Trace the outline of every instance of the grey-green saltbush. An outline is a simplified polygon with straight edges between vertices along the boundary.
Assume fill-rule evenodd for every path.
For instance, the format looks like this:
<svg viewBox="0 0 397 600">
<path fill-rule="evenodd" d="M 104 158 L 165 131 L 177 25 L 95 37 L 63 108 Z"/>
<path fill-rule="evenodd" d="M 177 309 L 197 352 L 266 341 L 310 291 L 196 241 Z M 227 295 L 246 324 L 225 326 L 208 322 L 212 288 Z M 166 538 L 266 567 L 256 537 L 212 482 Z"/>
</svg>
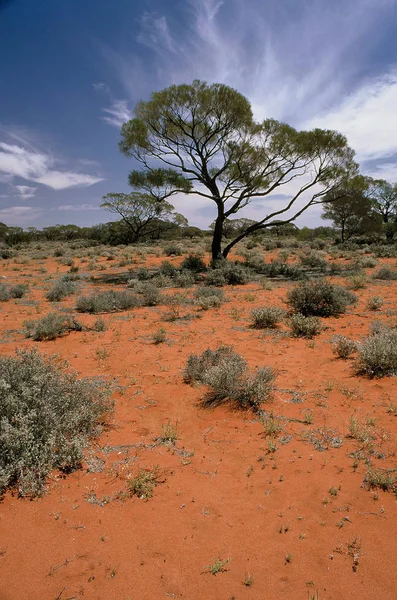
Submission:
<svg viewBox="0 0 397 600">
<path fill-rule="evenodd" d="M 26 337 L 31 338 L 36 341 L 43 341 L 55 339 L 72 331 L 82 331 L 83 327 L 73 316 L 52 312 L 54 313 L 49 313 L 43 317 L 35 321 L 28 321 L 24 323 Z"/>
<path fill-rule="evenodd" d="M 126 291 L 115 291 L 111 290 L 106 292 L 93 293 L 87 296 L 80 296 L 77 298 L 76 307 L 78 311 L 89 313 L 108 313 L 131 309 L 142 305 L 142 302 L 136 294 Z"/>
<path fill-rule="evenodd" d="M 378 326 L 373 328 L 372 332 L 362 343 L 358 344 L 358 356 L 356 360 L 355 366 L 357 374 L 366 375 L 371 378 L 397 375 L 397 329 L 393 329 L 386 326 Z"/>
<path fill-rule="evenodd" d="M 253 323 L 253 327 L 258 329 L 275 328 L 281 322 L 285 315 L 285 311 L 278 307 L 259 307 L 252 310 L 251 314 L 251 318 Z"/>
<path fill-rule="evenodd" d="M 25 295 L 28 289 L 26 285 L 21 285 L 21 284 L 13 286 L 9 286 L 2 283 L 0 283 L 0 302 L 4 302 L 10 300 L 10 299 L 21 298 Z"/>
<path fill-rule="evenodd" d="M 293 308 L 294 312 L 300 313 L 304 316 L 320 316 L 324 317 L 337 316 L 345 312 L 348 305 L 357 302 L 356 296 L 347 290 L 339 286 L 334 285 L 325 280 L 310 280 L 312 281 L 303 282 L 298 286 L 289 291 L 287 298 L 287 303 Z"/>
<path fill-rule="evenodd" d="M 269 367 L 258 368 L 255 373 L 249 373 L 245 360 L 230 347 L 222 346 L 214 351 L 208 349 L 200 355 L 190 355 L 188 359 L 184 373 L 184 380 L 188 383 L 198 382 L 207 385 L 209 389 L 203 402 L 207 405 L 221 404 L 226 399 L 243 409 L 259 410 L 262 404 L 268 401 L 271 393 L 276 375 L 273 369 Z"/>
<path fill-rule="evenodd" d="M 46 294 L 46 299 L 52 302 L 57 302 L 73 294 L 76 290 L 76 286 L 72 281 L 60 279 Z"/>
<path fill-rule="evenodd" d="M 306 338 L 310 339 L 316 336 L 321 332 L 322 328 L 321 320 L 317 317 L 307 317 L 299 313 L 292 315 L 288 321 L 291 331 L 292 336 Z"/>
<path fill-rule="evenodd" d="M 21 495 L 40 495 L 44 492 L 46 479 L 52 469 L 59 468 L 66 471 L 78 468 L 83 458 L 83 451 L 92 437 L 100 433 L 106 414 L 112 410 L 113 405 L 110 399 L 110 388 L 105 382 L 85 379 L 79 380 L 76 374 L 60 367 L 58 363 L 40 355 L 35 351 L 17 351 L 16 356 L 4 356 L 0 358 L 0 492 L 4 492 L 8 487 L 15 487 Z"/>
</svg>

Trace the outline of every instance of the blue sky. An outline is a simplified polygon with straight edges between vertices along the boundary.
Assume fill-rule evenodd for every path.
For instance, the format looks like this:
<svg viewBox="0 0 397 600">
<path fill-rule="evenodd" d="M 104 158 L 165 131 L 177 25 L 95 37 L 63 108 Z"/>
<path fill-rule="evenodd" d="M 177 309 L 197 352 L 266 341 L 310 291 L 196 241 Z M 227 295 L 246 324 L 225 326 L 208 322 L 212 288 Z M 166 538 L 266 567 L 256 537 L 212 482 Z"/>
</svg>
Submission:
<svg viewBox="0 0 397 600">
<path fill-rule="evenodd" d="M 251 100 L 256 118 L 274 117 L 300 128 L 322 127 L 336 129 L 344 133 L 355 150 L 363 172 L 397 182 L 397 0 L 170 0 L 69 0 L 62 2 L 51 0 L 0 0 L 0 221 L 12 225 L 41 227 L 58 223 L 92 224 L 111 220 L 111 215 L 99 209 L 101 197 L 111 191 L 128 191 L 127 176 L 133 165 L 118 151 L 119 125 L 129 117 L 136 102 L 149 96 L 150 92 L 174 83 L 190 82 L 195 78 L 232 85 Z M 205 227 L 214 219 L 213 206 L 203 199 L 177 198 L 173 204 L 194 224 Z M 298 224 L 321 224 L 319 206 L 305 215 Z M 273 206 L 255 202 L 243 215 L 254 218 Z"/>
</svg>

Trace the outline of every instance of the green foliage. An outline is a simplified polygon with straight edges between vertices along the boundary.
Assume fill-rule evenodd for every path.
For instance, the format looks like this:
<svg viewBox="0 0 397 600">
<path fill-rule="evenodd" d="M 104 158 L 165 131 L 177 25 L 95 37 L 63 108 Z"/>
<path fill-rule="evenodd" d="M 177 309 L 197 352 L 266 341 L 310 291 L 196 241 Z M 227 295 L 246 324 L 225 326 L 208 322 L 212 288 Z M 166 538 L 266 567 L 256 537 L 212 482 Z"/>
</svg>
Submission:
<svg viewBox="0 0 397 600">
<path fill-rule="evenodd" d="M 76 292 L 76 288 L 75 284 L 71 281 L 61 279 L 61 280 L 57 281 L 53 287 L 48 291 L 46 295 L 46 299 L 52 302 L 58 302 Z"/>
<path fill-rule="evenodd" d="M 311 339 L 317 335 L 322 331 L 322 326 L 321 321 L 318 317 L 312 316 L 308 317 L 301 314 L 301 313 L 297 313 L 292 315 L 288 321 L 293 337 L 301 337 Z"/>
<path fill-rule="evenodd" d="M 336 356 L 340 358 L 345 359 L 349 358 L 357 349 L 357 343 L 350 339 L 345 336 L 338 335 L 333 338 L 332 342 L 333 352 Z"/>
<path fill-rule="evenodd" d="M 136 476 L 129 479 L 128 482 L 128 487 L 130 494 L 142 499 L 147 500 L 153 497 L 154 488 L 165 480 L 161 473 L 158 465 L 157 465 L 151 469 L 147 469 L 139 468 Z"/>
<path fill-rule="evenodd" d="M 133 192 L 129 194 L 119 193 L 110 193 L 103 197 L 103 201 L 101 207 L 120 216 L 128 227 L 131 233 L 131 242 L 138 242 L 143 236 L 147 236 L 159 232 L 160 226 L 168 222 L 171 224 L 179 224 L 183 222 L 187 223 L 186 219 L 174 211 L 174 207 L 168 202 L 164 200 L 160 201 L 151 194 L 138 192 Z"/>
<path fill-rule="evenodd" d="M 137 103 L 133 118 L 122 126 L 120 147 L 123 153 L 141 163 L 143 171 L 132 171 L 129 184 L 142 192 L 133 192 L 163 200 L 177 193 L 196 194 L 209 198 L 216 204 L 217 216 L 213 228 L 212 259 L 219 260 L 225 258 L 237 242 L 265 227 L 282 228 L 301 213 L 302 208 L 285 223 L 278 218 L 295 205 L 303 193 L 312 194 L 308 207 L 323 195 L 339 186 L 341 179 L 356 172 L 357 167 L 353 161 L 353 151 L 348 147 L 346 138 L 337 132 L 325 130 L 298 131 L 287 125 L 269 118 L 258 124 L 253 120 L 252 109 L 247 99 L 235 90 L 222 84 L 209 84 L 196 80 L 189 85 L 174 85 L 152 94 L 150 100 Z M 301 178 L 301 186 L 294 197 L 256 223 L 246 222 L 234 232 L 232 241 L 222 250 L 222 239 L 225 227 L 234 215 L 257 197 L 263 197 L 289 183 L 291 178 Z M 148 167 L 153 159 L 164 162 L 165 169 Z M 310 183 L 305 177 L 310 172 Z"/>
<path fill-rule="evenodd" d="M 107 313 L 128 310 L 142 305 L 141 301 L 137 295 L 126 291 L 116 291 L 112 290 L 105 292 L 93 293 L 87 296 L 79 296 L 77 299 L 76 307 L 78 311 L 89 313 Z"/>
<path fill-rule="evenodd" d="M 392 269 L 388 266 L 382 266 L 374 275 L 375 280 L 376 279 L 385 280 L 397 280 L 397 271 Z"/>
<path fill-rule="evenodd" d="M 320 316 L 324 317 L 337 316 L 345 312 L 348 305 L 357 301 L 356 296 L 343 288 L 332 284 L 325 280 L 311 280 L 313 281 L 303 282 L 298 286 L 288 292 L 287 299 L 287 303 L 292 307 L 294 311 L 304 316 Z"/>
<path fill-rule="evenodd" d="M 371 378 L 380 378 L 380 377 L 397 375 L 397 330 L 383 326 L 374 329 L 373 331 L 362 343 L 358 344 L 358 355 L 355 366 L 357 374 L 366 375 Z"/>
<path fill-rule="evenodd" d="M 26 293 L 28 289 L 26 285 L 21 285 L 9 286 L 0 282 L 0 302 L 5 302 L 17 298 L 22 298 Z"/>
<path fill-rule="evenodd" d="M 52 312 L 39 319 L 36 321 L 28 321 L 24 323 L 26 337 L 31 338 L 36 341 L 42 341 L 53 340 L 72 331 L 82 331 L 83 327 L 73 316 Z"/>
<path fill-rule="evenodd" d="M 260 368 L 255 372 L 250 374 L 244 359 L 234 351 L 232 347 L 221 346 L 215 351 L 208 349 L 200 355 L 189 355 L 184 374 L 184 380 L 188 383 L 201 383 L 207 385 L 209 389 L 204 400 L 206 405 L 216 405 L 227 399 L 242 409 L 248 409 L 259 410 L 262 403 L 267 402 L 271 393 L 276 375 L 273 369 L 269 367 Z"/>
<path fill-rule="evenodd" d="M 99 434 L 104 417 L 113 407 L 110 397 L 110 388 L 105 382 L 85 379 L 80 381 L 76 374 L 60 367 L 58 363 L 42 356 L 35 351 L 17 351 L 16 356 L 0 356 L 0 491 L 4 492 L 7 487 L 16 487 L 21 495 L 40 495 L 44 491 L 46 479 L 52 469 L 57 468 L 68 471 L 78 468 L 83 458 L 83 451 L 90 438 Z"/>
<path fill-rule="evenodd" d="M 200 256 L 194 255 L 189 254 L 181 263 L 181 268 L 194 273 L 200 273 L 206 271 L 207 269 L 206 265 Z"/>
<path fill-rule="evenodd" d="M 251 318 L 253 323 L 253 327 L 259 329 L 271 328 L 275 328 L 285 316 L 285 311 L 278 307 L 258 307 L 260 308 L 253 309 L 251 313 Z"/>
<path fill-rule="evenodd" d="M 377 311 L 381 309 L 384 304 L 384 298 L 383 298 L 379 296 L 374 296 L 369 298 L 368 297 L 367 305 L 368 309 L 372 311 Z"/>
</svg>

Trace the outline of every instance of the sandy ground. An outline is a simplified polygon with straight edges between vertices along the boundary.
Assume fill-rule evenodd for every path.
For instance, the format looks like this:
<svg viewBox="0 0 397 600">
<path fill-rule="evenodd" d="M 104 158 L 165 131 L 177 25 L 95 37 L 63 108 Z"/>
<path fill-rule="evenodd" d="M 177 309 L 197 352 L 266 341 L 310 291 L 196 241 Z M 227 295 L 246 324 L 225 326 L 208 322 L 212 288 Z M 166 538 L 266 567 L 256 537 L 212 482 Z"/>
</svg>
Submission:
<svg viewBox="0 0 397 600">
<path fill-rule="evenodd" d="M 2 272 L 10 283 L 29 282 L 31 287 L 27 298 L 0 304 L 2 355 L 13 353 L 16 347 L 38 348 L 41 353 L 61 355 L 82 376 L 102 376 L 115 382 L 116 407 L 111 426 L 92 446 L 83 469 L 65 477 L 55 472 L 51 475 L 45 497 L 33 500 L 19 498 L 8 491 L 0 505 L 0 600 L 159 600 L 166 597 L 192 600 L 339 599 L 394 600 L 397 596 L 396 545 L 397 534 L 396 501 L 394 494 L 362 487 L 366 467 L 361 461 L 356 467 L 350 454 L 360 448 L 358 442 L 348 437 L 350 416 L 375 419 L 377 435 L 376 446 L 384 458 L 373 461 L 376 466 L 395 468 L 397 419 L 387 408 L 397 401 L 396 378 L 370 380 L 354 375 L 351 361 L 334 358 L 330 339 L 338 333 L 358 340 L 367 334 L 372 320 L 394 321 L 397 308 L 397 282 L 371 281 L 368 287 L 357 292 L 360 301 L 342 317 L 323 320 L 326 328 L 315 340 L 292 339 L 283 324 L 278 331 L 266 332 L 251 329 L 249 314 L 254 306 L 282 305 L 291 282 L 273 282 L 273 290 L 265 290 L 257 283 L 225 289 L 228 300 L 218 309 L 203 311 L 191 306 L 182 307 L 180 316 L 195 316 L 165 323 L 166 307 L 141 308 L 103 316 L 109 327 L 105 332 L 75 332 L 51 342 L 34 342 L 23 337 L 22 321 L 37 318 L 55 307 L 44 299 L 45 277 L 69 271 L 50 258 L 38 266 L 34 261 L 15 269 L 13 260 Z M 204 389 L 184 384 L 182 374 L 188 354 L 231 343 L 251 367 L 271 365 L 278 371 L 273 401 L 267 408 L 282 419 L 282 430 L 273 440 L 265 436 L 264 427 L 252 413 L 233 412 L 225 406 L 210 410 L 200 407 Z M 150 501 L 124 495 L 128 478 L 140 467 L 151 468 L 158 464 L 162 479 Z M 179 439 L 174 447 L 159 445 L 154 441 L 167 421 L 177 427 Z M 369 296 L 382 295 L 386 302 L 380 313 L 371 313 L 365 305 Z M 167 329 L 166 342 L 156 345 L 150 336 L 160 327 Z M 222 571 L 214 576 L 209 569 L 217 560 L 224 561 Z M 75 306 L 73 297 L 59 303 L 55 309 Z M 96 316 L 78 315 L 80 321 L 91 325 Z M 278 445 L 274 452 L 269 451 L 269 441 Z M 93 288 L 84 282 L 81 291 Z"/>
</svg>

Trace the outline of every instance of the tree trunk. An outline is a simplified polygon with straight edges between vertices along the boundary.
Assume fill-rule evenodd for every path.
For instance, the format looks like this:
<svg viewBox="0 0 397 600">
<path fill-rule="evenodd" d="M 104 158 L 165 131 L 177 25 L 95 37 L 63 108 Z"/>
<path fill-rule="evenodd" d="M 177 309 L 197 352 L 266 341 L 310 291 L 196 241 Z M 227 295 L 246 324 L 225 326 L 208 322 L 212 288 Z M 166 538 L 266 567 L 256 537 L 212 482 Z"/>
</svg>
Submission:
<svg viewBox="0 0 397 600">
<path fill-rule="evenodd" d="M 223 227 L 225 219 L 224 216 L 218 208 L 218 216 L 215 222 L 212 244 L 212 261 L 217 261 L 222 260 L 223 256 L 222 255 L 222 243 Z"/>
</svg>

